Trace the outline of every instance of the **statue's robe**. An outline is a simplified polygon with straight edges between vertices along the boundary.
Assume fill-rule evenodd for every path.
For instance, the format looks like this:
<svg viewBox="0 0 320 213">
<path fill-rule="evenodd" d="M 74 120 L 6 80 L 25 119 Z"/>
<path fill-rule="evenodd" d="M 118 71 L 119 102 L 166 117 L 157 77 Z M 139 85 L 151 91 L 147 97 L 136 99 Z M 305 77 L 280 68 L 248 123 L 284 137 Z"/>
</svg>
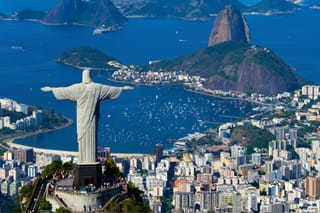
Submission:
<svg viewBox="0 0 320 213">
<path fill-rule="evenodd" d="M 97 160 L 97 131 L 99 116 L 99 111 L 100 101 L 107 99 L 114 99 L 118 97 L 121 93 L 122 89 L 118 87 L 113 87 L 100 84 L 92 82 L 88 83 L 80 83 L 72 85 L 68 87 L 53 88 L 53 93 L 57 100 L 71 100 L 77 102 L 77 132 L 79 152 L 78 164 L 86 164 L 95 163 Z"/>
</svg>

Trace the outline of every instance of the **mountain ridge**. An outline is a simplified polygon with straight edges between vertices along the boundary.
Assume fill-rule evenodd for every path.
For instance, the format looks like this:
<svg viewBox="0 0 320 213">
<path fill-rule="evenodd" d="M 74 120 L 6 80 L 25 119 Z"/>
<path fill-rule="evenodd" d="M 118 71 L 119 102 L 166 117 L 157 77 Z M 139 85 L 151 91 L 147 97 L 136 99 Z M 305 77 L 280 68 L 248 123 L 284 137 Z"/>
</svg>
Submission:
<svg viewBox="0 0 320 213">
<path fill-rule="evenodd" d="M 124 5 L 125 4 L 119 4 L 118 6 L 125 16 L 133 16 L 153 18 L 176 18 L 190 20 L 208 20 L 211 16 L 216 15 L 226 5 L 231 5 L 237 8 L 243 12 L 252 13 L 268 14 L 269 15 L 273 13 L 286 13 L 291 12 L 301 7 L 300 6 L 291 2 L 287 2 L 286 0 L 262 0 L 262 3 L 258 3 L 253 5 L 246 5 L 242 3 L 238 0 L 218 0 L 214 1 L 208 0 L 173 0 L 169 1 L 163 0 L 150 0 L 148 1 L 133 1 L 133 3 Z M 113 2 L 118 2 L 117 0 Z"/>
<path fill-rule="evenodd" d="M 45 24 L 54 25 L 62 25 L 66 24 L 73 25 L 82 25 L 92 27 L 102 27 L 106 28 L 110 27 L 117 28 L 127 24 L 128 21 L 127 18 L 122 15 L 110 0 L 92 0 L 88 1 L 78 0 L 60 0 L 45 16 L 45 17 L 41 19 L 41 23 Z"/>
</svg>

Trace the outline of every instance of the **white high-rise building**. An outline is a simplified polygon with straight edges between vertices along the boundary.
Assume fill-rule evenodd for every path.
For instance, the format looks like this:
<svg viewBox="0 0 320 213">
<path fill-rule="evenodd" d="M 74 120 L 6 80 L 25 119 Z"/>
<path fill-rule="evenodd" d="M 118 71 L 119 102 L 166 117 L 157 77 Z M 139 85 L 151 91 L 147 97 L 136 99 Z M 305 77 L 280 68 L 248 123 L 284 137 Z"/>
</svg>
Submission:
<svg viewBox="0 0 320 213">
<path fill-rule="evenodd" d="M 248 212 L 256 211 L 258 210 L 257 195 L 254 193 L 249 193 L 248 196 Z"/>
<path fill-rule="evenodd" d="M 11 117 L 7 116 L 2 118 L 3 120 L 3 127 L 5 127 L 9 128 L 10 126 L 10 118 Z"/>
<path fill-rule="evenodd" d="M 11 182 L 8 180 L 6 180 L 2 182 L 1 185 L 1 193 L 4 195 L 8 195 L 9 193 L 9 186 Z"/>
<path fill-rule="evenodd" d="M 4 160 L 6 161 L 9 160 L 7 161 L 12 161 L 14 158 L 14 156 L 12 152 L 8 151 L 7 150 L 4 154 Z"/>
<path fill-rule="evenodd" d="M 33 165 L 30 165 L 27 170 L 27 173 L 28 177 L 35 177 L 37 173 L 37 166 Z"/>
<path fill-rule="evenodd" d="M 43 124 L 43 114 L 42 110 L 37 110 L 32 112 L 32 116 L 35 120 L 35 125 L 39 126 Z"/>
<path fill-rule="evenodd" d="M 10 196 L 14 196 L 17 195 L 20 184 L 18 183 L 20 182 L 14 181 L 10 183 L 9 186 L 9 194 Z"/>
<path fill-rule="evenodd" d="M 25 114 L 26 116 L 28 113 L 28 105 L 22 104 L 17 104 L 15 108 L 15 109 L 17 112 L 21 112 Z"/>
<path fill-rule="evenodd" d="M 306 85 L 302 87 L 302 95 L 307 96 L 313 99 L 319 98 L 318 97 L 320 93 L 319 87 L 320 89 L 320 87 L 315 85 Z"/>
</svg>

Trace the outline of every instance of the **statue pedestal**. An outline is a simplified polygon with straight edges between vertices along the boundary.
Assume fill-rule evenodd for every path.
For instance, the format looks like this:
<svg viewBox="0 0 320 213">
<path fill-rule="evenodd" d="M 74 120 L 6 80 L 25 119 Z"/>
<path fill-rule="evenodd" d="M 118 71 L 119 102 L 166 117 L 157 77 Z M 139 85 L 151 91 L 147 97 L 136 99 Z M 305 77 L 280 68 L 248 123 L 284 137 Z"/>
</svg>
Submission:
<svg viewBox="0 0 320 213">
<path fill-rule="evenodd" d="M 91 184 L 94 186 L 99 187 L 101 186 L 102 180 L 102 167 L 100 162 L 96 162 L 98 163 L 88 164 L 75 164 L 73 172 L 74 177 L 73 186 L 77 188 L 78 188 L 81 186 L 87 186 Z"/>
</svg>

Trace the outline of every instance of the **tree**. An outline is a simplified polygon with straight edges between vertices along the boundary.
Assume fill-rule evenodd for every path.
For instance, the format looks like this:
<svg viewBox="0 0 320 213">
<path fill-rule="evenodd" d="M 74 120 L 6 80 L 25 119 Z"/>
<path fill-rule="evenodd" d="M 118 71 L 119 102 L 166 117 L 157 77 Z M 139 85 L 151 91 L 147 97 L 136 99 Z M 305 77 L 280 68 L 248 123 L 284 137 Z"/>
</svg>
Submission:
<svg viewBox="0 0 320 213">
<path fill-rule="evenodd" d="M 22 186 L 22 187 L 17 195 L 15 199 L 15 203 L 19 204 L 20 205 L 20 209 L 23 213 L 24 208 L 24 204 L 25 206 L 29 201 L 31 197 L 34 186 L 33 184 L 29 184 Z"/>
<path fill-rule="evenodd" d="M 139 190 L 139 188 L 134 185 L 130 180 L 127 185 L 127 190 L 128 196 L 134 200 L 135 201 L 142 203 L 143 201 L 141 194 L 143 194 L 143 191 Z"/>
<path fill-rule="evenodd" d="M 52 207 L 51 203 L 44 199 L 45 198 L 40 198 L 39 200 L 39 204 L 40 210 L 51 210 L 52 208 Z"/>
<path fill-rule="evenodd" d="M 63 170 L 68 171 L 69 171 L 73 170 L 74 166 L 74 165 L 71 161 L 69 162 L 65 162 L 62 166 Z"/>
<path fill-rule="evenodd" d="M 54 173 L 58 173 L 62 171 L 63 169 L 63 165 L 61 160 L 55 160 L 57 161 L 52 161 L 52 163 L 46 166 L 43 172 L 42 171 L 42 176 L 50 176 L 54 174 Z"/>
<path fill-rule="evenodd" d="M 106 175 L 109 176 L 118 177 L 122 177 L 124 176 L 120 171 L 118 167 L 117 167 L 115 163 L 112 159 L 108 159 L 105 161 L 106 171 Z"/>
</svg>

